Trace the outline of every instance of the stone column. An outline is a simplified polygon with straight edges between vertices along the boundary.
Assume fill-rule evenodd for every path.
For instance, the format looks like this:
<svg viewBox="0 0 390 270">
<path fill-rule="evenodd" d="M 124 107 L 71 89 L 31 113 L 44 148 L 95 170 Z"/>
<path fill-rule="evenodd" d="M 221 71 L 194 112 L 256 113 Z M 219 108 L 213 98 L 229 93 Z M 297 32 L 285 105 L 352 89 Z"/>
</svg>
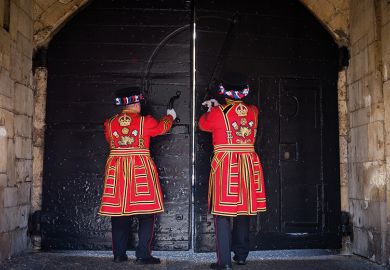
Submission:
<svg viewBox="0 0 390 270">
<path fill-rule="evenodd" d="M 34 60 L 35 70 L 34 74 L 36 86 L 34 94 L 34 103 L 33 126 L 33 177 L 32 196 L 31 200 L 33 217 L 32 222 L 33 231 L 31 236 L 33 247 L 39 250 L 41 246 L 40 226 L 39 212 L 42 206 L 42 186 L 43 172 L 44 150 L 44 145 L 46 105 L 47 77 L 48 71 L 46 65 L 46 50 L 41 49 L 37 53 Z M 37 216 L 33 216 L 35 212 Z"/>
</svg>

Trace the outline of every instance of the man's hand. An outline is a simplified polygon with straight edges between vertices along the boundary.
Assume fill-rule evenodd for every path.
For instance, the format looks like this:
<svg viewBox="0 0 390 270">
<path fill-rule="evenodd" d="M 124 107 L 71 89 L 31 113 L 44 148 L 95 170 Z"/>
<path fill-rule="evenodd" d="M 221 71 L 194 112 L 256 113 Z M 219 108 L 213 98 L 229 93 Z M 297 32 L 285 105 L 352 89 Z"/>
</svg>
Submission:
<svg viewBox="0 0 390 270">
<path fill-rule="evenodd" d="M 214 99 L 209 99 L 211 100 L 207 100 L 202 103 L 203 106 L 207 106 L 208 110 L 206 111 L 209 112 L 211 111 L 211 107 L 215 106 L 219 106 L 220 105 L 218 101 Z"/>
<path fill-rule="evenodd" d="M 175 111 L 172 107 L 172 109 L 167 109 L 167 115 L 171 115 L 173 118 L 173 120 L 175 120 L 177 116 Z"/>
</svg>

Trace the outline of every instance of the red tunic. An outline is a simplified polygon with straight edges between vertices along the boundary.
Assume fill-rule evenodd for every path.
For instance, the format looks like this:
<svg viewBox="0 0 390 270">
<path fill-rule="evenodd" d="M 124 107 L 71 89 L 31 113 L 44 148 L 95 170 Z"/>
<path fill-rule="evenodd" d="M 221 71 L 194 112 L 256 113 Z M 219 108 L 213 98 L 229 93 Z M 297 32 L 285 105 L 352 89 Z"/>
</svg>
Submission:
<svg viewBox="0 0 390 270">
<path fill-rule="evenodd" d="M 150 156 L 149 147 L 150 141 L 150 137 L 161 135 L 169 131 L 173 122 L 172 116 L 164 116 L 159 122 L 151 116 L 140 116 L 139 114 L 124 110 L 121 114 L 116 115 L 105 122 L 105 135 L 110 147 L 110 154 L 106 163 L 105 178 L 104 187 L 99 214 L 109 216 L 123 216 L 139 214 L 148 214 L 162 212 L 164 211 L 162 194 L 156 167 Z"/>
<path fill-rule="evenodd" d="M 229 100 L 227 104 L 213 107 L 210 112 L 204 114 L 200 117 L 199 124 L 200 129 L 212 133 L 214 149 L 214 155 L 211 164 L 211 170 L 209 180 L 209 192 L 208 201 L 211 214 L 224 216 L 253 215 L 266 210 L 266 201 L 263 172 L 259 157 L 254 150 L 254 145 L 256 136 L 258 117 L 258 110 L 256 106 L 246 104 L 241 101 L 231 101 Z"/>
</svg>

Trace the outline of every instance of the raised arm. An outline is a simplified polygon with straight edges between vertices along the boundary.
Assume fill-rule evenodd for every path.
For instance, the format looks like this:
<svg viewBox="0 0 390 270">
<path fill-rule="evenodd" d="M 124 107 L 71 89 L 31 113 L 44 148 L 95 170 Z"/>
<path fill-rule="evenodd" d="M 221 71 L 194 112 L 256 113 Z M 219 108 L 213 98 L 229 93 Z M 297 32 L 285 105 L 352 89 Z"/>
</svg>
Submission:
<svg viewBox="0 0 390 270">
<path fill-rule="evenodd" d="M 150 136 L 155 136 L 162 135 L 166 133 L 171 129 L 173 122 L 173 117 L 170 115 L 166 115 L 162 117 L 159 121 L 152 117 L 152 116 L 149 115 L 145 117 L 144 125 L 144 133 L 149 135 Z"/>
</svg>

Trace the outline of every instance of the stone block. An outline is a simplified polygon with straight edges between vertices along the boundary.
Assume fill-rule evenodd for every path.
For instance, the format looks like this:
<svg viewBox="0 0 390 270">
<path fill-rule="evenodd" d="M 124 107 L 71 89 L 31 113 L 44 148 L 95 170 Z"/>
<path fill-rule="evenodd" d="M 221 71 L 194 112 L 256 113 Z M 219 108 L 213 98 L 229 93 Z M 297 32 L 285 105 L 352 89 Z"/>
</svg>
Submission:
<svg viewBox="0 0 390 270">
<path fill-rule="evenodd" d="M 28 241 L 27 228 L 23 228 L 13 231 L 11 234 L 11 253 L 14 255 L 20 254 L 23 251 L 28 248 Z"/>
<path fill-rule="evenodd" d="M 5 96 L 0 94 L 0 108 L 1 108 L 5 109 L 9 111 L 13 111 L 13 98 Z"/>
<path fill-rule="evenodd" d="M 3 233 L 0 233 L 0 244 L 1 242 L 0 249 L 0 261 L 7 259 L 9 259 L 11 255 L 11 245 L 10 234 L 7 232 Z M 0 222 L 1 224 L 1 220 Z"/>
<path fill-rule="evenodd" d="M 348 187 L 346 186 L 341 186 L 340 190 L 341 202 L 341 211 L 344 211 L 349 212 L 349 204 Z"/>
<path fill-rule="evenodd" d="M 15 157 L 21 159 L 32 159 L 32 139 L 28 138 L 18 137 L 20 136 L 15 136 Z"/>
<path fill-rule="evenodd" d="M 30 59 L 32 59 L 33 55 L 33 44 L 31 40 L 31 37 L 30 39 L 26 37 L 19 32 L 18 31 L 16 43 L 18 51 L 20 51 L 21 52 L 23 56 L 27 57 Z"/>
<path fill-rule="evenodd" d="M 25 13 L 31 17 L 33 6 L 34 3 L 35 5 L 35 1 L 27 0 L 17 0 L 17 6 L 21 8 Z"/>
<path fill-rule="evenodd" d="M 13 82 L 10 78 L 10 75 L 8 71 L 3 69 L 1 69 L 0 72 L 0 94 L 8 97 L 12 97 L 13 93 Z"/>
<path fill-rule="evenodd" d="M 19 207 L 19 228 L 27 228 L 28 224 L 28 220 L 30 211 L 30 205 L 24 205 Z"/>
<path fill-rule="evenodd" d="M 341 163 L 340 166 L 340 185 L 343 186 L 347 186 L 348 188 L 348 165 L 345 163 Z"/>
<path fill-rule="evenodd" d="M 16 185 L 15 168 L 15 146 L 14 139 L 8 139 L 8 143 L 7 160 L 7 170 L 8 182 L 8 186 L 12 186 Z"/>
<path fill-rule="evenodd" d="M 29 116 L 32 116 L 33 112 L 34 101 L 33 96 L 33 91 L 29 88 L 21 84 L 17 83 L 15 85 L 15 94 L 14 98 L 15 102 L 15 112 L 18 114 L 25 114 Z"/>
<path fill-rule="evenodd" d="M 348 134 L 349 127 L 348 125 L 348 121 L 346 120 L 341 120 L 343 121 L 339 121 L 339 135 L 342 136 L 347 136 Z"/>
<path fill-rule="evenodd" d="M 56 2 L 58 1 L 56 0 L 37 0 L 39 1 L 34 1 L 36 2 L 35 4 L 39 6 L 42 10 L 46 10 Z"/>
<path fill-rule="evenodd" d="M 349 157 L 351 162 L 364 162 L 368 160 L 368 125 L 363 125 L 353 128 L 351 128 L 350 133 L 350 142 L 348 145 L 348 149 Z"/>
<path fill-rule="evenodd" d="M 339 121 L 346 121 L 347 119 L 347 115 L 348 111 L 347 106 L 347 102 L 342 100 L 339 100 L 338 105 L 338 113 Z"/>
<path fill-rule="evenodd" d="M 350 198 L 354 199 L 374 201 L 385 201 L 386 195 L 386 188 L 387 184 L 386 173 L 386 163 L 379 161 L 374 162 L 354 163 L 350 165 L 349 194 Z"/>
<path fill-rule="evenodd" d="M 366 34 L 369 38 L 369 42 L 374 40 L 376 36 L 375 31 L 375 24 L 376 22 L 374 6 L 374 2 L 370 0 L 351 0 L 350 3 L 350 40 L 351 44 L 354 44 Z"/>
<path fill-rule="evenodd" d="M 384 125 L 383 121 L 378 121 L 376 122 L 370 123 L 368 126 L 368 160 L 373 161 L 381 160 L 383 161 L 385 157 L 384 152 L 385 145 L 384 144 Z"/>
<path fill-rule="evenodd" d="M 42 185 L 34 185 L 32 189 L 32 196 L 31 200 L 32 212 L 39 210 L 41 210 L 42 204 Z"/>
<path fill-rule="evenodd" d="M 385 146 L 386 155 L 389 156 L 390 156 L 390 81 L 388 81 L 383 84 L 384 102 L 384 106 L 385 110 L 384 115 L 385 128 L 385 132 L 386 136 L 385 135 L 386 140 L 385 142 L 386 148 Z"/>
<path fill-rule="evenodd" d="M 5 208 L 10 207 L 14 207 L 18 205 L 18 188 L 16 187 L 5 187 L 4 190 L 4 206 Z"/>
<path fill-rule="evenodd" d="M 31 200 L 31 182 L 27 182 L 23 183 L 20 183 L 18 186 L 17 192 L 18 200 L 18 205 L 23 205 L 30 204 Z"/>
<path fill-rule="evenodd" d="M 347 163 L 348 161 L 348 144 L 346 139 L 347 138 L 343 136 L 339 136 L 339 140 L 340 154 L 340 162 L 343 163 Z"/>
<path fill-rule="evenodd" d="M 0 127 L 3 127 L 4 131 L 3 129 L 0 133 L 0 137 L 3 137 L 5 131 L 5 137 L 12 138 L 13 138 L 14 134 L 14 114 L 11 112 L 7 110 L 3 109 L 0 108 Z"/>
<path fill-rule="evenodd" d="M 8 179 L 7 174 L 3 173 L 0 173 L 0 189 L 7 186 Z"/>
<path fill-rule="evenodd" d="M 10 25 L 9 32 L 12 40 L 15 41 L 16 39 L 17 34 L 18 30 L 18 25 L 19 15 L 21 11 L 19 7 L 13 2 L 15 1 L 11 1 L 10 12 Z"/>
<path fill-rule="evenodd" d="M 21 9 L 19 9 L 18 20 L 18 32 L 19 32 L 24 35 L 24 36 L 30 40 L 32 40 L 33 32 L 33 24 L 32 20 L 31 15 L 25 12 Z"/>
<path fill-rule="evenodd" d="M 22 76 L 22 83 L 29 86 L 32 90 L 33 81 L 32 68 L 32 59 L 28 57 L 23 55 L 22 60 L 22 68 L 21 72 Z"/>
<path fill-rule="evenodd" d="M 29 159 L 17 159 L 16 161 L 16 165 L 15 169 L 16 173 L 16 181 L 19 182 L 31 182 L 32 180 L 32 166 L 33 160 Z"/>
<path fill-rule="evenodd" d="M 352 251 L 353 253 L 367 258 L 374 262 L 381 263 L 385 262 L 384 259 L 384 240 L 385 232 L 375 232 L 368 230 L 354 227 L 353 231 L 354 237 L 352 244 Z"/>
<path fill-rule="evenodd" d="M 14 43 L 12 44 L 11 45 L 11 66 L 10 75 L 11 79 L 12 79 L 17 82 L 22 82 L 23 56 L 22 52 L 20 52 L 17 48 L 15 43 Z"/>
<path fill-rule="evenodd" d="M 383 24 L 381 35 L 382 33 L 382 40 L 381 44 L 382 52 L 381 50 L 383 68 L 382 70 L 383 76 L 383 80 L 386 81 L 390 79 L 390 29 L 390 22 L 384 25 Z M 386 9 L 390 11 L 390 8 Z M 390 19 L 390 13 L 389 15 L 389 21 Z"/>
<path fill-rule="evenodd" d="M 4 213 L 2 216 L 2 219 L 0 219 L 0 233 L 9 232 L 14 230 L 18 228 L 24 228 L 27 226 L 29 211 L 30 213 L 30 206 L 28 205 L 24 205 L 26 206 L 22 206 L 8 207 L 3 209 Z"/>
<path fill-rule="evenodd" d="M 348 87 L 348 108 L 350 112 L 352 112 L 365 107 L 365 101 L 363 98 L 363 91 L 365 91 L 364 87 L 368 86 L 364 85 L 362 80 L 359 80 L 350 84 Z"/>
<path fill-rule="evenodd" d="M 338 87 L 337 85 L 338 91 L 338 99 L 339 101 L 348 99 L 347 98 L 347 87 L 346 72 L 345 70 L 338 72 Z"/>
<path fill-rule="evenodd" d="M 0 156 L 0 173 L 6 173 L 7 171 L 7 161 L 8 157 L 7 156 L 8 144 L 8 140 L 6 137 L 0 136 L 0 153 L 2 153 Z"/>
<path fill-rule="evenodd" d="M 32 118 L 28 116 L 24 115 L 15 115 L 14 123 L 15 129 L 15 135 L 18 136 L 28 138 L 32 138 Z"/>
</svg>

